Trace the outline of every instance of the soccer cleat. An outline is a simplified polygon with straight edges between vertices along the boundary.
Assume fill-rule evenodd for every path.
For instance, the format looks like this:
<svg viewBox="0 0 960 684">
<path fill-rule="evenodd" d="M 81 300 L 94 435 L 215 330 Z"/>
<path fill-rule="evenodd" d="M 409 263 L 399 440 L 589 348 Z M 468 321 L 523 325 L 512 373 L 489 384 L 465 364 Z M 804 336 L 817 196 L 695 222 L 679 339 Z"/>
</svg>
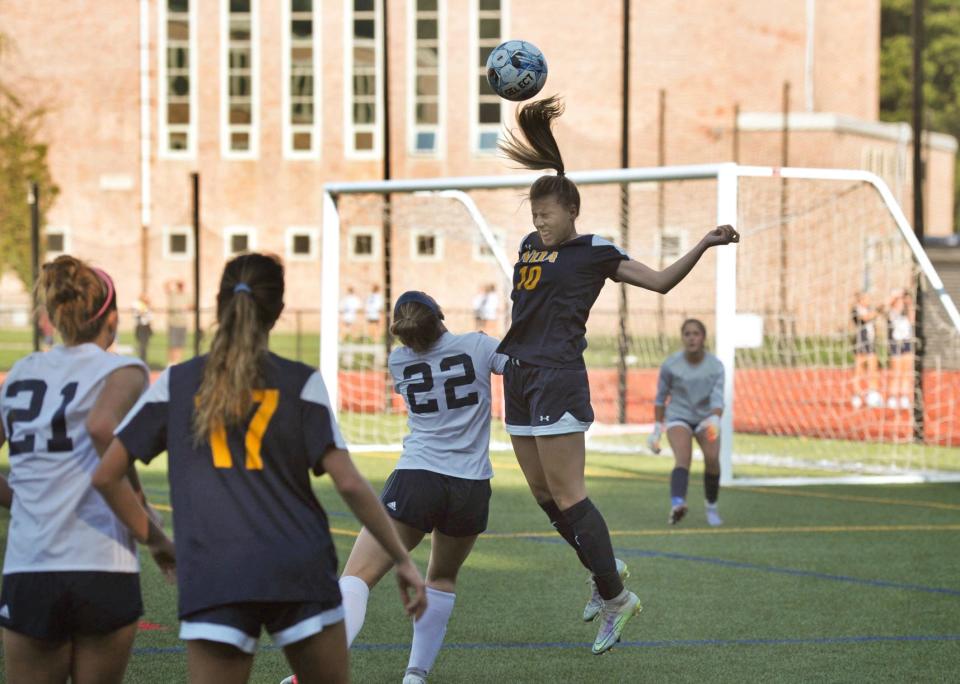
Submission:
<svg viewBox="0 0 960 684">
<path fill-rule="evenodd" d="M 298 684 L 298 680 L 295 674 L 290 676 L 282 680 L 280 684 Z"/>
<path fill-rule="evenodd" d="M 722 525 L 723 521 L 719 515 L 718 508 L 716 503 L 713 504 L 707 503 L 705 508 L 706 512 L 706 518 L 709 525 L 716 527 Z"/>
<path fill-rule="evenodd" d="M 625 600 L 617 605 L 612 605 L 611 601 L 605 601 L 600 615 L 601 623 L 597 636 L 592 648 L 592 653 L 597 656 L 609 650 L 619 642 L 626 624 L 630 619 L 641 612 L 642 607 L 637 596 L 632 592 L 628 592 Z"/>
<path fill-rule="evenodd" d="M 586 582 L 591 585 L 592 590 L 592 594 L 583 611 L 583 622 L 590 622 L 594 620 L 601 611 L 603 604 L 603 600 L 599 593 L 593 577 L 590 577 Z M 615 559 L 617 570 L 621 580 L 626 580 L 630 575 L 627 565 L 621 559 Z"/>
<path fill-rule="evenodd" d="M 426 684 L 427 673 L 425 671 L 415 668 L 408 668 L 402 681 L 402 684 Z"/>
<path fill-rule="evenodd" d="M 672 507 L 668 517 L 668 524 L 675 525 L 681 521 L 685 516 L 688 509 L 686 503 L 682 503 Z"/>
</svg>

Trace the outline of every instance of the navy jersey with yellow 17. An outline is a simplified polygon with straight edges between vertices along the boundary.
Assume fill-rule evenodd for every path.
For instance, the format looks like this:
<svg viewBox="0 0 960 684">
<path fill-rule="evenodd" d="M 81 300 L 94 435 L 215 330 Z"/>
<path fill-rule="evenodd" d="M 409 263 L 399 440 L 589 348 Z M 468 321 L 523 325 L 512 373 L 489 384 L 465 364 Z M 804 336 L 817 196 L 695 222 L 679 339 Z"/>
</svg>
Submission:
<svg viewBox="0 0 960 684">
<path fill-rule="evenodd" d="M 586 322 L 591 308 L 608 278 L 614 279 L 619 264 L 629 258 L 625 252 L 609 241 L 596 235 L 580 235 L 554 248 L 546 248 L 535 230 L 526 236 L 521 243 L 513 277 L 512 300 L 512 325 L 498 348 L 499 352 L 537 366 L 577 369 L 584 367 L 582 354 L 586 347 Z"/>
<path fill-rule="evenodd" d="M 247 602 L 316 602 L 334 607 L 341 604 L 336 575 L 337 562 L 326 515 L 311 489 L 310 473 L 323 473 L 322 458 L 331 448 L 345 448 L 321 377 L 314 368 L 269 354 L 263 365 L 263 389 L 253 390 L 251 415 L 239 426 L 214 431 L 209 440 L 193 443 L 194 398 L 200 386 L 206 355 L 167 369 L 115 431 L 132 457 L 148 463 L 162 451 L 167 450 L 175 544 L 177 553 L 180 617 L 218 605 Z"/>
</svg>

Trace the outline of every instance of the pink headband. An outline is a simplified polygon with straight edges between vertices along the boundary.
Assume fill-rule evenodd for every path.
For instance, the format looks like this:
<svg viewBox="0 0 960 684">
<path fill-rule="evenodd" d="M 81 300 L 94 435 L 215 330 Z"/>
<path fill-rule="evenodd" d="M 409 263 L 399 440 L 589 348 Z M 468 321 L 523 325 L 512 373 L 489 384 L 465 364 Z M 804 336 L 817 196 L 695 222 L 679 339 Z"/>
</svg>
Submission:
<svg viewBox="0 0 960 684">
<path fill-rule="evenodd" d="M 84 323 L 85 326 L 97 320 L 105 313 L 114 297 L 114 285 L 112 280 L 106 272 L 98 268 L 91 268 L 107 287 L 107 297 L 102 305 L 95 315 Z"/>
</svg>

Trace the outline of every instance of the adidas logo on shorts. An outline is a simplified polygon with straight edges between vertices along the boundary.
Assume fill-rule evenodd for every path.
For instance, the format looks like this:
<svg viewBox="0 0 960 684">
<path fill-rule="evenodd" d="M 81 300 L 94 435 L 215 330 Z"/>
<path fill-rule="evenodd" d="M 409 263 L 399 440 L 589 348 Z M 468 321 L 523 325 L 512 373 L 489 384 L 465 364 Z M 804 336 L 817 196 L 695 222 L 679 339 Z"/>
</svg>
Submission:
<svg viewBox="0 0 960 684">
<path fill-rule="evenodd" d="M 390 510 L 395 511 L 397 510 L 397 505 L 395 501 L 392 501 L 386 504 L 386 505 Z"/>
</svg>

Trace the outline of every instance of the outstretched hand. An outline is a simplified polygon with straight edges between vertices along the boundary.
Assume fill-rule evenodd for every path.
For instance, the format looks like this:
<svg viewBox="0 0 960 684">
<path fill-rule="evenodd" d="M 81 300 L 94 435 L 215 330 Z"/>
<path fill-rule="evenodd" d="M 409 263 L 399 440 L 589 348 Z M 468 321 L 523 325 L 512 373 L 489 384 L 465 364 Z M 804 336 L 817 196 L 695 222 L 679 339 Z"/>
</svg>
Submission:
<svg viewBox="0 0 960 684">
<path fill-rule="evenodd" d="M 418 570 L 409 558 L 396 566 L 396 577 L 405 611 L 416 620 L 420 618 L 427 606 L 427 601 L 424 582 Z"/>
<path fill-rule="evenodd" d="M 739 242 L 740 237 L 738 232 L 730 225 L 725 224 L 715 228 L 706 235 L 704 239 L 708 247 L 724 245 Z"/>
</svg>

